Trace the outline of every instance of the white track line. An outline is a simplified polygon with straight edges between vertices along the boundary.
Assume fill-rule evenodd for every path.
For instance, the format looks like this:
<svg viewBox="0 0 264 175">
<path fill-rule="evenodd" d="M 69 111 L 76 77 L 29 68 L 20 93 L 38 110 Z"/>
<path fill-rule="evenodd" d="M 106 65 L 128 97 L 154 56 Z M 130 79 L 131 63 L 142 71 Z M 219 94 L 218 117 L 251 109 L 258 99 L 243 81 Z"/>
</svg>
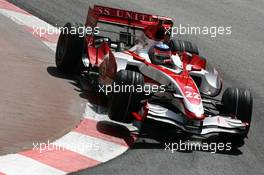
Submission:
<svg viewBox="0 0 264 175">
<path fill-rule="evenodd" d="M 45 45 L 53 51 L 56 52 L 56 50 L 57 44 L 51 43 L 53 42 L 42 41 Z"/>
<path fill-rule="evenodd" d="M 119 144 L 117 144 L 93 137 L 82 134 L 72 131 L 61 138 L 54 142 L 54 144 L 80 154 L 89 158 L 91 158 L 100 162 L 105 162 L 121 154 L 127 150 L 127 147 Z"/>
<path fill-rule="evenodd" d="M 66 174 L 66 173 L 62 171 L 51 167 L 39 162 L 32 159 L 26 157 L 22 155 L 16 154 L 11 154 L 13 155 L 8 155 L 0 157 L 0 171 L 3 173 L 10 175 L 61 175 Z M 26 168 L 29 167 L 31 168 Z"/>
<path fill-rule="evenodd" d="M 53 31 L 55 32 L 50 32 L 50 33 L 54 33 L 49 35 L 55 37 L 59 34 L 59 29 L 42 20 L 34 16 L 21 13 L 4 9 L 0 9 L 0 14 L 1 14 L 9 18 L 15 22 L 20 25 L 25 26 L 32 29 L 32 34 L 39 35 L 40 38 L 40 36 L 39 30 L 44 30 L 48 31 L 48 30 Z M 53 51 L 55 52 L 56 50 L 56 46 L 57 44 L 50 40 L 51 41 L 46 41 L 40 40 Z M 46 36 L 41 36 L 41 37 L 45 37 Z M 48 38 L 45 39 L 49 40 Z M 34 31 L 35 29 L 35 33 Z"/>
</svg>

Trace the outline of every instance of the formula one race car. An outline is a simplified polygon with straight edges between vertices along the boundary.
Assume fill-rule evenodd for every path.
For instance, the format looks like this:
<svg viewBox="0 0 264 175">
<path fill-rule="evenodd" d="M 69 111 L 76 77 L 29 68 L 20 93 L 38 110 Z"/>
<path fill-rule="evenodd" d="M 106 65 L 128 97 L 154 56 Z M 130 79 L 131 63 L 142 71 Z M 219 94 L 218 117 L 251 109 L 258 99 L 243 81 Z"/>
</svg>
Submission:
<svg viewBox="0 0 264 175">
<path fill-rule="evenodd" d="M 173 23 L 171 18 L 94 5 L 96 6 L 89 8 L 88 15 L 85 26 L 67 23 L 64 28 L 69 32 L 61 32 L 58 43 L 56 53 L 56 63 L 58 70 L 64 73 L 73 74 L 79 74 L 88 78 L 94 87 L 105 93 L 109 98 L 109 116 L 112 120 L 125 123 L 131 123 L 136 120 L 144 122 L 145 118 L 150 118 L 162 122 L 173 124 L 179 129 L 188 133 L 205 136 L 215 133 L 225 133 L 230 134 L 238 138 L 243 139 L 247 136 L 251 122 L 252 108 L 252 96 L 250 91 L 238 88 L 227 88 L 223 93 L 221 101 L 214 98 L 222 92 L 222 81 L 216 69 L 209 67 L 205 58 L 199 56 L 199 52 L 196 45 L 188 41 L 174 39 L 170 37 L 170 33 Z M 71 32 L 75 28 L 79 29 L 83 27 L 90 27 L 99 29 L 99 34 L 94 32 L 82 36 L 75 32 Z"/>
</svg>

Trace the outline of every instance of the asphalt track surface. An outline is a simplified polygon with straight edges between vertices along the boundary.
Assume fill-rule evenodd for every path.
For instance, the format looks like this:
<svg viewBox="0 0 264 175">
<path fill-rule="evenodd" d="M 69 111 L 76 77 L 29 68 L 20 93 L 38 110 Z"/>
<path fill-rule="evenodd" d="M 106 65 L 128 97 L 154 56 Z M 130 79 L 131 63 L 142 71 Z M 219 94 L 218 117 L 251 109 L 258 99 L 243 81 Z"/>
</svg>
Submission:
<svg viewBox="0 0 264 175">
<path fill-rule="evenodd" d="M 24 28 L 16 24 L 7 18 L 0 16 L 0 31 L 1 35 L 0 44 L 0 63 L 1 67 L 0 72 L 1 90 L 0 115 L 0 154 L 12 153 L 31 148 L 33 144 L 45 142 L 49 140 L 53 140 L 60 137 L 73 128 L 78 124 L 84 110 L 83 105 L 86 100 L 78 96 L 79 92 L 73 89 L 79 89 L 74 85 L 76 81 L 62 78 L 58 78 L 54 66 L 54 53 L 37 40 L 29 33 L 25 32 Z"/>
<path fill-rule="evenodd" d="M 159 130 L 160 135 L 154 131 L 150 134 L 138 140 L 131 149 L 121 156 L 111 161 L 94 168 L 78 173 L 82 174 L 154 174 L 183 174 L 190 175 L 194 174 L 207 175 L 218 175 L 226 174 L 230 175 L 247 174 L 264 174 L 264 145 L 263 109 L 264 103 L 264 71 L 263 67 L 264 63 L 263 55 L 264 35 L 263 36 L 264 25 L 263 21 L 264 17 L 264 2 L 260 0 L 222 0 L 216 1 L 206 0 L 200 1 L 192 0 L 162 1 L 158 0 L 152 1 L 131 1 L 111 0 L 107 1 L 65 0 L 49 0 L 45 1 L 39 0 L 12 0 L 10 1 L 37 16 L 54 25 L 62 25 L 66 22 L 70 21 L 75 22 L 84 22 L 87 12 L 87 7 L 95 3 L 103 5 L 117 7 L 169 16 L 173 18 L 176 24 L 199 26 L 232 26 L 232 36 L 220 36 L 213 38 L 205 35 L 187 36 L 182 36 L 185 38 L 195 42 L 199 45 L 201 54 L 208 58 L 212 64 L 217 66 L 223 76 L 225 82 L 225 86 L 229 86 L 251 88 L 254 96 L 254 105 L 253 118 L 251 130 L 244 146 L 231 152 L 211 154 L 211 153 L 199 151 L 184 152 L 176 152 L 172 153 L 164 150 L 164 145 L 159 141 L 174 142 L 176 136 L 170 136 L 163 130 Z M 45 48 L 37 51 L 41 52 L 45 52 Z"/>
</svg>

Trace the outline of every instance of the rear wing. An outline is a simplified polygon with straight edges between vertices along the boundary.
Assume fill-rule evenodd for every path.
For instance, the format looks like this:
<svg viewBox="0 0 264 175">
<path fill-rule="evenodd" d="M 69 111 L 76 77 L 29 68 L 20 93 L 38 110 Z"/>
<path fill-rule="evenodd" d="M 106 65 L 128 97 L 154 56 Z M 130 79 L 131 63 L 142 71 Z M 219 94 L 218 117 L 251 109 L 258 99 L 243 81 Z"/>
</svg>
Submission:
<svg viewBox="0 0 264 175">
<path fill-rule="evenodd" d="M 95 27 L 97 27 L 96 26 L 98 22 L 102 22 L 116 25 L 127 26 L 132 28 L 136 28 L 143 29 L 148 26 L 156 23 L 157 24 L 167 24 L 171 26 L 173 25 L 172 19 L 168 17 L 152 15 L 148 14 L 130 11 L 121 9 L 102 6 L 96 5 L 95 4 L 93 8 L 89 7 L 88 13 L 86 21 L 86 26 Z"/>
</svg>

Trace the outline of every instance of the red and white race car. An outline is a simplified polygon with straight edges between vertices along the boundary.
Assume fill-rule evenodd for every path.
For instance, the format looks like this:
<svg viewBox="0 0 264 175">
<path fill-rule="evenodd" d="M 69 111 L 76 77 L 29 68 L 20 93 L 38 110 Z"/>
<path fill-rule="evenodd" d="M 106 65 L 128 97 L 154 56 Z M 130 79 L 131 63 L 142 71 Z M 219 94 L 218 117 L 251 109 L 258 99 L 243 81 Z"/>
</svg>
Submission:
<svg viewBox="0 0 264 175">
<path fill-rule="evenodd" d="M 69 32 L 61 32 L 57 46 L 56 57 L 56 63 L 57 67 L 61 72 L 71 74 L 79 74 L 88 78 L 97 89 L 109 96 L 109 118 L 115 121 L 127 123 L 131 123 L 136 120 L 144 122 L 147 117 L 155 120 L 172 124 L 178 128 L 191 134 L 204 135 L 209 135 L 213 133 L 227 133 L 233 135 L 238 138 L 243 139 L 247 136 L 251 122 L 252 108 L 252 96 L 250 91 L 238 88 L 228 88 L 223 92 L 222 99 L 218 100 L 214 97 L 220 94 L 222 89 L 222 81 L 216 69 L 211 69 L 206 63 L 206 59 L 200 56 L 196 45 L 188 41 L 173 39 L 170 36 L 170 30 L 173 26 L 172 18 L 135 12 L 95 5 L 93 8 L 89 8 L 88 15 L 85 26 L 68 23 L 63 27 Z M 92 32 L 84 36 L 72 31 L 83 27 L 91 27 L 95 30 L 99 28 L 99 32 Z"/>
</svg>

